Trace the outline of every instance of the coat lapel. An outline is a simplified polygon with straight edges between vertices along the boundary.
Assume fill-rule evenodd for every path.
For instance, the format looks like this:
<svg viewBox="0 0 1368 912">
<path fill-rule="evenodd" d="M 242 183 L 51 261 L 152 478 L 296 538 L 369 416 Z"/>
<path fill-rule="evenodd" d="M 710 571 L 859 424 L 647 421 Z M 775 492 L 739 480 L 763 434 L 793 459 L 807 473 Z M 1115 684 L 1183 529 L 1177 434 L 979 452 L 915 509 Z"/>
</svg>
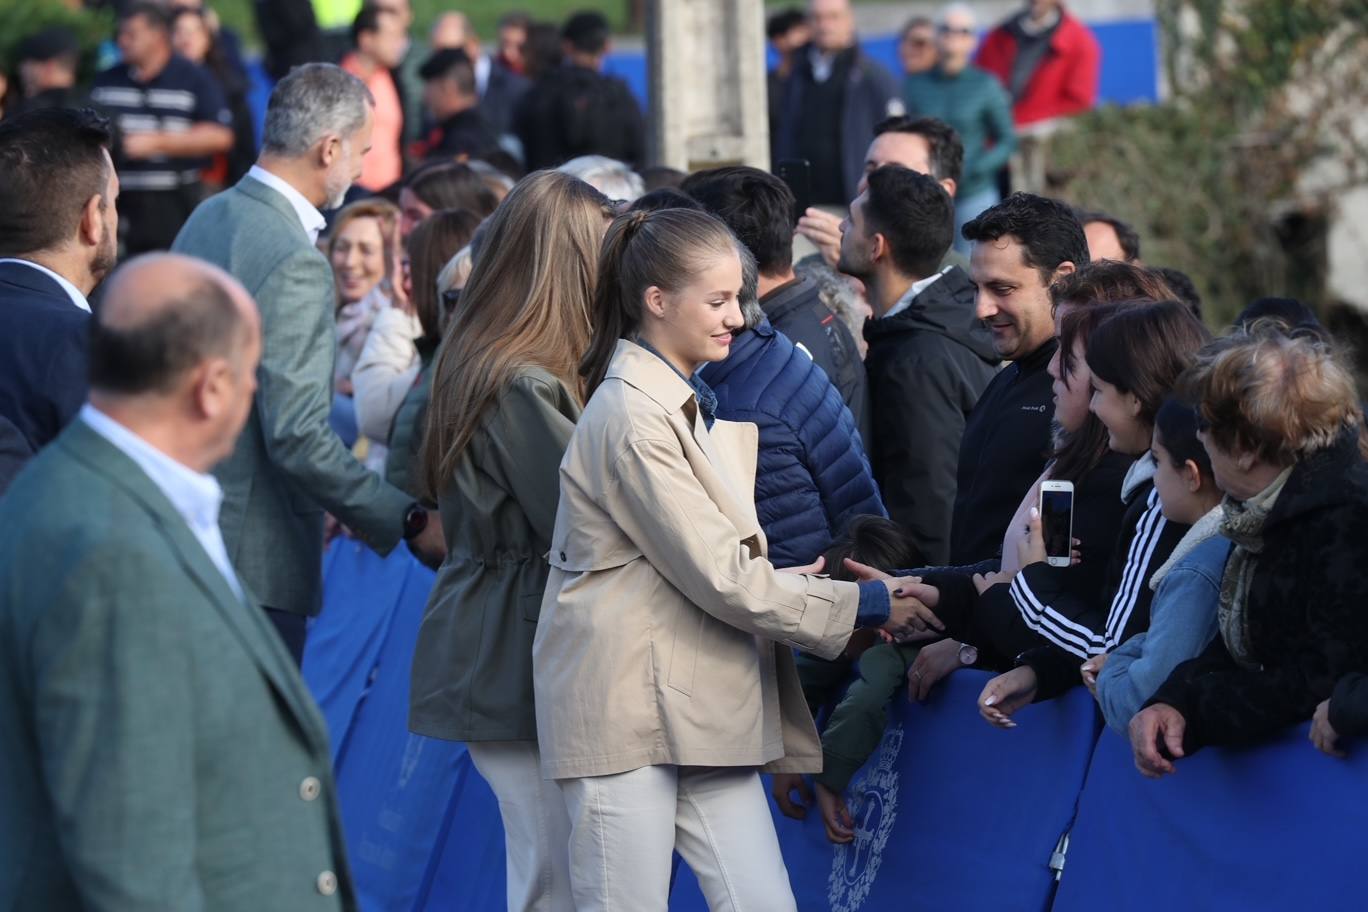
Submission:
<svg viewBox="0 0 1368 912">
<path fill-rule="evenodd" d="M 183 568 L 227 623 L 270 683 L 291 708 L 304 734 L 316 750 L 329 751 L 326 732 L 322 729 L 300 676 L 292 668 L 292 660 L 262 612 L 249 595 L 240 601 L 181 516 L 161 491 L 129 457 L 78 418 L 72 423 L 59 441 L 73 456 L 129 493 L 150 513 Z"/>
</svg>

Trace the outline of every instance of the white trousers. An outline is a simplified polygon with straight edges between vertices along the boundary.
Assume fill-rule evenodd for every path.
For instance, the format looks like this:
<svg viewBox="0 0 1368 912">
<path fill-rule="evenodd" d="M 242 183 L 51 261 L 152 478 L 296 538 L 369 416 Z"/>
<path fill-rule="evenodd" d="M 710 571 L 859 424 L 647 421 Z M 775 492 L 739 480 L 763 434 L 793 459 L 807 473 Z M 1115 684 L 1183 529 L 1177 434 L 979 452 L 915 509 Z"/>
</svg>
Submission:
<svg viewBox="0 0 1368 912">
<path fill-rule="evenodd" d="M 511 912 L 569 912 L 573 910 L 567 848 L 570 835 L 570 824 L 563 799 L 555 783 L 542 778 L 537 744 L 530 741 L 468 742 L 466 746 L 477 770 L 490 786 L 498 801 L 505 833 L 507 909 Z"/>
<path fill-rule="evenodd" d="M 651 766 L 612 776 L 558 780 L 571 819 L 570 859 L 574 901 L 577 912 L 664 912 L 667 908 L 673 850 L 677 850 L 695 873 L 712 912 L 794 912 L 796 907 L 763 787 L 754 769 Z"/>
</svg>

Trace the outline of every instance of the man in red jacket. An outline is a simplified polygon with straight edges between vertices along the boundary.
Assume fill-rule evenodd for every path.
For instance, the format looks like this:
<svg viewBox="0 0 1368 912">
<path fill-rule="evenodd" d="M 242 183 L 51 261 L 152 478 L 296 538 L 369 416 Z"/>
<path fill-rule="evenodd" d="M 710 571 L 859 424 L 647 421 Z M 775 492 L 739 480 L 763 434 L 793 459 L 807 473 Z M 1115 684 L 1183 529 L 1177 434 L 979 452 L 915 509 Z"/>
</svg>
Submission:
<svg viewBox="0 0 1368 912">
<path fill-rule="evenodd" d="M 1100 56 L 1099 46 L 1092 32 L 1080 21 L 1067 13 L 1060 0 L 1028 0 L 1025 9 L 997 27 L 986 37 L 977 57 L 978 66 L 997 76 L 1011 95 L 1015 123 L 1019 127 L 1056 118 L 1075 115 L 1094 107 L 1097 98 Z"/>
</svg>

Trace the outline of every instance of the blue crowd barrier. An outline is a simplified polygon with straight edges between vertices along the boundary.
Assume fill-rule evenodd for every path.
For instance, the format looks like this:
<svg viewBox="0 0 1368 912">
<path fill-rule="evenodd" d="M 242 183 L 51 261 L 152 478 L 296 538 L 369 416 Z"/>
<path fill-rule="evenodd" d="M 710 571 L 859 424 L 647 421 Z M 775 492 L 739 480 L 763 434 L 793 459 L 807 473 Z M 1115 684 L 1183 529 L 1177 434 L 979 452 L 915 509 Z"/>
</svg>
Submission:
<svg viewBox="0 0 1368 912">
<path fill-rule="evenodd" d="M 1081 688 L 1056 701 L 1026 707 L 1017 714 L 1018 728 L 1006 732 L 987 725 L 977 713 L 976 701 L 990 674 L 965 670 L 952 675 L 923 706 L 898 695 L 881 748 L 853 781 L 849 793 L 858 835 L 852 845 L 832 846 L 815 808 L 801 823 L 773 813 L 799 910 L 850 912 L 857 910 L 1047 910 L 1055 882 L 1049 864 L 1058 841 L 1071 823 L 1099 725 L 1090 695 Z M 672 912 L 692 912 L 706 907 L 693 876 L 682 867 L 671 905 Z"/>
<path fill-rule="evenodd" d="M 1368 751 L 1352 752 L 1348 761 L 1329 757 L 1314 749 L 1307 739 L 1308 724 L 1289 729 L 1280 739 L 1251 749 L 1207 748 L 1177 762 L 1175 773 L 1160 780 L 1148 780 L 1137 773 L 1128 741 L 1110 730 L 1100 737 L 1082 795 L 1054 910 L 1058 912 L 1092 912 L 1102 903 L 1112 912 L 1151 912 L 1162 909 L 1200 909 L 1209 912 L 1288 909 L 1357 910 L 1366 906 L 1359 865 L 1363 864 L 1364 808 L 1368 806 Z"/>
<path fill-rule="evenodd" d="M 981 722 L 974 705 L 988 674 L 960 670 L 923 705 L 896 698 L 890 725 L 877 753 L 851 783 L 851 805 L 858 837 L 848 846 L 831 846 L 815 809 L 801 823 L 772 812 L 794 891 L 801 910 L 1043 910 L 1089 912 L 1101 898 L 1121 912 L 1151 912 L 1156 908 L 1236 910 L 1308 907 L 1331 910 L 1359 908 L 1360 802 L 1368 797 L 1368 752 L 1354 753 L 1348 761 L 1325 757 L 1307 743 L 1305 724 L 1256 749 L 1207 749 L 1179 762 L 1176 775 L 1152 782 L 1136 773 L 1126 739 L 1100 729 L 1091 698 L 1081 689 L 1017 713 L 1018 728 L 1003 732 Z M 364 911 L 498 910 L 504 897 L 503 835 L 496 802 L 461 744 L 416 736 L 407 731 L 409 671 L 421 617 L 434 576 L 401 548 L 383 560 L 353 541 L 340 540 L 325 560 L 325 610 L 311 631 L 304 672 L 332 727 L 344 827 Z M 706 907 L 692 872 L 680 865 L 670 912 L 694 912 Z M 1058 895 L 1049 862 L 1064 832 L 1071 834 Z"/>
<path fill-rule="evenodd" d="M 344 831 L 362 908 L 367 912 L 405 912 L 428 909 L 500 909 L 504 896 L 504 852 L 502 831 L 495 797 L 475 770 L 463 744 L 418 736 L 407 731 L 410 670 L 418 629 L 434 577 L 401 546 L 387 558 L 380 558 L 355 542 L 340 539 L 330 548 L 325 567 L 325 608 L 310 633 L 305 659 L 305 674 L 315 694 L 324 699 L 333 739 Z"/>
</svg>

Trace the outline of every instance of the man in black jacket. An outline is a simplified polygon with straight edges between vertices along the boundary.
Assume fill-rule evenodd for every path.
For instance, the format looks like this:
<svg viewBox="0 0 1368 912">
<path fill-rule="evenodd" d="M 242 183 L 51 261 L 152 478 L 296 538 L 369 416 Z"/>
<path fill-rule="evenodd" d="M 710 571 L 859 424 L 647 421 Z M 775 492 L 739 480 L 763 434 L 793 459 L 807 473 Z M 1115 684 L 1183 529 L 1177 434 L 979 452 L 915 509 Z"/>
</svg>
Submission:
<svg viewBox="0 0 1368 912">
<path fill-rule="evenodd" d="M 956 470 L 966 420 L 995 373 L 999 360 L 988 332 L 975 316 L 975 289 L 968 275 L 958 266 L 938 267 L 953 238 L 954 208 L 950 197 L 935 178 L 898 166 L 887 166 L 869 173 L 866 188 L 852 204 L 843 228 L 840 271 L 863 279 L 875 317 L 865 324 L 873 431 L 869 446 L 874 470 L 891 517 L 906 527 L 929 564 L 944 564 L 949 557 L 952 508 L 955 500 Z"/>
<path fill-rule="evenodd" d="M 596 11 L 573 14 L 561 31 L 565 65 L 548 71 L 531 90 L 525 93 L 514 117 L 513 129 L 522 143 L 527 171 L 556 167 L 572 158 L 596 153 L 640 168 L 645 161 L 645 126 L 640 108 L 624 81 L 601 72 L 610 44 L 610 30 L 606 19 Z"/>
<path fill-rule="evenodd" d="M 55 438 L 82 406 L 87 392 L 86 355 L 90 308 L 87 297 L 116 261 L 118 180 L 108 150 L 110 135 L 108 122 L 90 109 L 47 108 L 16 117 L 0 124 L 0 239 L 0 414 L 22 438 L 23 448 L 12 440 L 10 452 L 36 452 Z"/>
<path fill-rule="evenodd" d="M 424 82 L 424 102 L 436 125 L 425 142 L 417 143 L 415 157 L 420 160 L 476 157 L 497 147 L 497 137 L 480 112 L 473 62 L 461 49 L 443 49 L 434 53 L 421 67 L 419 73 Z"/>
<path fill-rule="evenodd" d="M 816 284 L 809 279 L 796 277 L 792 265 L 792 213 L 796 199 L 785 183 L 767 172 L 747 167 L 726 167 L 698 173 L 685 180 L 680 189 L 730 226 L 757 258 L 759 303 L 771 325 L 785 335 L 822 368 L 851 411 L 866 447 L 871 435 L 866 374 L 854 338 L 844 324 L 821 302 Z"/>
<path fill-rule="evenodd" d="M 951 564 L 967 565 L 996 557 L 1005 531 L 1023 496 L 1042 472 L 1050 446 L 1050 428 L 1053 412 L 1052 381 L 1046 370 L 1056 346 L 1049 288 L 1055 281 L 1089 262 L 1086 236 L 1071 209 L 1059 201 L 1017 192 L 963 226 L 962 237 L 973 242 L 970 273 L 977 288 L 976 314 L 991 332 L 996 353 L 1012 363 L 994 378 L 969 417 L 961 443 L 950 553 Z"/>
</svg>

